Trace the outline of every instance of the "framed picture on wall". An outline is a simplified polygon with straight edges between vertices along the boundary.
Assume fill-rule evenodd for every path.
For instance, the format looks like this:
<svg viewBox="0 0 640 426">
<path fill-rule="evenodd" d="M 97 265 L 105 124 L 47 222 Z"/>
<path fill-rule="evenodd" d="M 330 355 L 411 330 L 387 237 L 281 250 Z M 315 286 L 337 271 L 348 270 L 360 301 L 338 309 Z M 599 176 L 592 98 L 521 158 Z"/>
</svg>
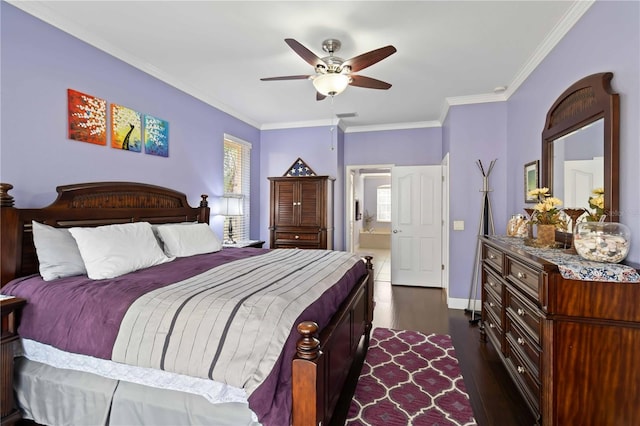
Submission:
<svg viewBox="0 0 640 426">
<path fill-rule="evenodd" d="M 533 203 L 537 202 L 537 197 L 531 197 L 528 195 L 530 191 L 538 187 L 539 177 L 539 159 L 531 162 L 524 165 L 524 195 L 525 203 Z"/>
</svg>

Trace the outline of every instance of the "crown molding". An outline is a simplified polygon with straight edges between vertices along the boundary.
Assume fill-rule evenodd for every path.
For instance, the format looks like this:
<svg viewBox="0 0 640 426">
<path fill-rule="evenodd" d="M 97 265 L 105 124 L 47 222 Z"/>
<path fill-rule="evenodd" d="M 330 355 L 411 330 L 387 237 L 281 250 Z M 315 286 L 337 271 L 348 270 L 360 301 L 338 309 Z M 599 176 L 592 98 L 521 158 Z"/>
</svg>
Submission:
<svg viewBox="0 0 640 426">
<path fill-rule="evenodd" d="M 259 127 L 260 130 L 268 130 L 287 129 L 292 128 L 315 127 L 322 127 L 335 126 L 336 124 L 335 120 L 327 119 L 321 120 L 300 121 L 292 122 L 287 122 L 273 123 L 265 124 Z M 340 120 L 338 126 L 344 131 Z"/>
<path fill-rule="evenodd" d="M 594 4 L 596 0 L 578 0 L 570 7 L 562 18 L 545 38 L 525 64 L 516 75 L 512 82 L 503 93 L 495 94 L 485 94 L 457 97 L 452 97 L 446 98 L 439 119 L 440 123 L 444 123 L 451 106 L 481 103 L 506 101 L 515 93 L 520 86 L 538 66 L 551 51 L 564 37 L 569 31 L 580 19 L 589 8 Z"/>
<path fill-rule="evenodd" d="M 397 123 L 378 125 L 354 126 L 347 127 L 344 133 L 372 132 L 375 131 L 402 130 L 421 128 L 441 127 L 441 123 L 437 121 L 422 121 L 418 122 L 413 122 Z"/>
<path fill-rule="evenodd" d="M 204 95 L 203 91 L 173 76 L 162 72 L 153 66 L 119 49 L 102 39 L 53 12 L 44 1 L 4 0 L 10 4 L 35 17 L 76 38 L 80 41 L 88 44 L 130 65 L 191 96 L 254 127 L 259 128 L 259 123 L 212 97 Z"/>
<path fill-rule="evenodd" d="M 323 120 L 261 124 L 214 98 L 205 95 L 196 88 L 173 76 L 162 72 L 150 64 L 130 55 L 52 12 L 44 1 L 4 0 L 8 3 L 73 36 L 176 88 L 191 96 L 260 130 L 268 130 L 336 125 L 332 120 Z M 438 121 L 427 121 L 376 125 L 348 126 L 342 121 L 338 121 L 338 126 L 344 133 L 350 133 L 437 127 L 442 127 L 451 106 L 504 101 L 509 99 L 558 43 L 593 4 L 597 0 L 578 0 L 573 4 L 524 65 L 504 92 L 499 94 L 484 94 L 446 98 Z"/>
<path fill-rule="evenodd" d="M 520 86 L 539 65 L 544 59 L 565 36 L 569 31 L 595 2 L 597 0 L 579 0 L 572 5 L 558 23 L 545 38 L 533 54 L 517 74 L 504 93 L 507 100 Z"/>
</svg>

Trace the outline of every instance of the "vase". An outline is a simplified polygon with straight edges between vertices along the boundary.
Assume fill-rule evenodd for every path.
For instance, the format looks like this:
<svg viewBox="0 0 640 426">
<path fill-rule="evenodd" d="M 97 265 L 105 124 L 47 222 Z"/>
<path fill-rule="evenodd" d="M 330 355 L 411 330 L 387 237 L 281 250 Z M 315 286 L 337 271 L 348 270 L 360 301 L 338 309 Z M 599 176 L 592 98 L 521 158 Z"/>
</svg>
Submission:
<svg viewBox="0 0 640 426">
<path fill-rule="evenodd" d="M 578 254 L 586 260 L 611 263 L 617 263 L 622 261 L 627 255 L 629 251 L 631 234 L 629 229 L 626 225 L 615 222 L 579 222 L 573 237 L 574 239 L 573 244 Z"/>
<path fill-rule="evenodd" d="M 555 245 L 555 232 L 556 226 L 547 224 L 538 224 L 536 227 L 536 239 L 538 247 L 551 247 Z"/>
</svg>

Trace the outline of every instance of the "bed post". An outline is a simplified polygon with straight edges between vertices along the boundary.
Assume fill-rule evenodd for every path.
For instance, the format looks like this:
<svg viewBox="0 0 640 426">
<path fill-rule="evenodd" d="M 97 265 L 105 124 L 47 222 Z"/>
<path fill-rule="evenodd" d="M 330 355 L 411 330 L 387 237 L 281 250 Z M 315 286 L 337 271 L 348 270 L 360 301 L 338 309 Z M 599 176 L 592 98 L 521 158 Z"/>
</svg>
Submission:
<svg viewBox="0 0 640 426">
<path fill-rule="evenodd" d="M 302 337 L 296 344 L 296 356 L 293 361 L 292 367 L 294 379 L 292 385 L 292 394 L 303 396 L 305 398 L 296 398 L 296 402 L 292 408 L 292 425 L 297 426 L 314 426 L 321 422 L 324 415 L 323 411 L 324 405 L 323 395 L 318 394 L 318 389 L 323 389 L 323 386 L 318 387 L 318 382 L 324 378 L 321 371 L 322 363 L 317 363 L 316 360 L 320 354 L 320 342 L 315 336 L 318 331 L 318 325 L 311 321 L 303 321 L 296 327 Z"/>
<path fill-rule="evenodd" d="M 296 348 L 296 355 L 292 362 L 292 425 L 297 426 L 326 426 L 331 419 L 348 375 L 361 367 L 357 354 L 359 345 L 364 336 L 363 346 L 366 354 L 369 343 L 372 326 L 374 304 L 373 300 L 374 282 L 374 270 L 371 256 L 365 256 L 366 276 L 362 277 L 340 309 L 318 336 L 318 324 L 310 321 L 301 322 L 296 328 L 301 336 Z"/>
<path fill-rule="evenodd" d="M 368 271 L 368 277 L 366 287 L 366 297 L 367 301 L 366 305 L 367 309 L 366 317 L 365 336 L 364 349 L 368 349 L 370 337 L 373 325 L 373 314 L 375 305 L 374 298 L 374 269 L 372 261 L 373 257 L 371 256 L 365 256 L 365 261 L 366 267 Z"/>
<path fill-rule="evenodd" d="M 0 287 L 1 287 L 16 277 L 19 266 L 19 253 L 21 253 L 21 245 L 22 241 L 18 238 L 17 213 L 14 207 L 14 197 L 7 192 L 12 189 L 13 185 L 6 183 L 0 183 L 0 226 L 1 266 Z"/>
</svg>

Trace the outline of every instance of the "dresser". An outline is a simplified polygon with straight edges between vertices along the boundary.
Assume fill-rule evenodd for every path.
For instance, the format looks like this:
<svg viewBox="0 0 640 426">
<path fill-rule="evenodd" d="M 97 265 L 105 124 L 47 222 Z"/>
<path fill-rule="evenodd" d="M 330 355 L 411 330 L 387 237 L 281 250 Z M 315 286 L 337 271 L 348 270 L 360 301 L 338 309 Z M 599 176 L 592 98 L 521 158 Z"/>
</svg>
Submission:
<svg viewBox="0 0 640 426">
<path fill-rule="evenodd" d="M 606 282 L 564 278 L 557 263 L 539 257 L 506 237 L 481 237 L 482 257 L 482 311 L 481 336 L 487 343 L 495 346 L 509 374 L 541 425 L 620 426 L 640 424 L 640 282 Z"/>
<path fill-rule="evenodd" d="M 333 249 L 333 192 L 334 178 L 327 176 L 306 176 L 302 177 L 269 177 L 270 184 L 270 248 Z"/>
</svg>

